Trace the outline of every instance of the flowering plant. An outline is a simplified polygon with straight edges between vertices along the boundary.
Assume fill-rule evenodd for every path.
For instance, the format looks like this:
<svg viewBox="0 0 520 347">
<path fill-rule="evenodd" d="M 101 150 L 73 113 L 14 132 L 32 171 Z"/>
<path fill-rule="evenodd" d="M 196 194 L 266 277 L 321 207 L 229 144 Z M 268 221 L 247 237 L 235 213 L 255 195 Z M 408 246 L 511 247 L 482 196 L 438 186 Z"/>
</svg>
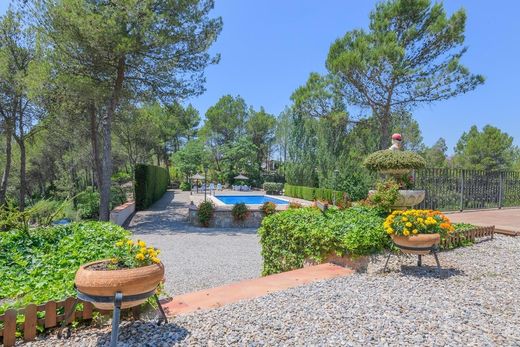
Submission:
<svg viewBox="0 0 520 347">
<path fill-rule="evenodd" d="M 450 234 L 455 230 L 449 219 L 439 211 L 427 210 L 412 210 L 414 209 L 402 211 L 398 210 L 392 212 L 386 219 L 384 223 L 385 231 L 389 234 L 407 236 L 419 234 L 431 234 L 438 233 L 444 236 Z"/>
<path fill-rule="evenodd" d="M 139 240 L 135 242 L 131 240 L 122 240 L 115 243 L 115 255 L 111 260 L 111 264 L 112 269 L 129 268 L 135 268 L 160 263 L 160 259 L 158 257 L 160 250 L 153 247 L 148 247 L 144 241 Z"/>
</svg>

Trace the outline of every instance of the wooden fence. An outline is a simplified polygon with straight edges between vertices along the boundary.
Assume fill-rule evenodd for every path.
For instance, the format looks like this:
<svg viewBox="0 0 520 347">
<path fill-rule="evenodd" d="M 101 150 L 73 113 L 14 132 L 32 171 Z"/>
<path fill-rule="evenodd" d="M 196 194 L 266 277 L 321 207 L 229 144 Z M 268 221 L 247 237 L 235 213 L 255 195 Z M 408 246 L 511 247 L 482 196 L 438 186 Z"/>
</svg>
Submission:
<svg viewBox="0 0 520 347">
<path fill-rule="evenodd" d="M 489 239 L 493 239 L 494 237 L 495 226 L 486 226 L 484 227 L 476 227 L 476 228 L 459 232 L 441 241 L 441 246 L 444 248 L 449 248 L 452 246 L 457 246 L 461 244 L 466 241 L 476 242 L 478 238 L 488 237 Z"/>
<path fill-rule="evenodd" d="M 426 195 L 425 199 L 417 208 L 422 208 L 438 210 L 458 210 L 509 207 L 516 206 L 520 206 L 520 172 L 506 171 L 492 171 L 472 170 L 450 169 L 423 169 L 414 173 L 415 179 L 415 188 L 426 190 Z"/>
<path fill-rule="evenodd" d="M 4 325 L 0 330 L 0 336 L 5 347 L 10 347 L 15 345 L 17 331 L 21 331 L 23 339 L 26 342 L 34 340 L 38 331 L 38 327 L 45 329 L 59 327 L 66 318 L 65 314 L 70 312 L 74 304 L 75 298 L 70 297 L 62 301 L 50 301 L 44 304 L 39 305 L 31 304 L 22 309 L 10 309 L 0 316 L 0 322 Z M 79 304 L 82 304 L 82 310 L 78 305 L 74 314 L 71 314 L 66 323 L 67 325 L 71 323 L 75 320 L 91 320 L 95 311 L 101 314 L 109 314 L 110 311 L 97 310 L 91 303 L 79 300 Z M 131 310 L 136 318 L 139 316 L 139 305 Z"/>
</svg>

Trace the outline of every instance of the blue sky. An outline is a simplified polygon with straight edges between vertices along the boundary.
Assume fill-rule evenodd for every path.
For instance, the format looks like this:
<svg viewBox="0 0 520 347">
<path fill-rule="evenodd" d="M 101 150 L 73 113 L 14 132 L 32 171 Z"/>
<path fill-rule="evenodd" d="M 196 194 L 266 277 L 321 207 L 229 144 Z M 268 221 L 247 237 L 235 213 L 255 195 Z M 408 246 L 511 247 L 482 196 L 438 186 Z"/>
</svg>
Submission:
<svg viewBox="0 0 520 347">
<path fill-rule="evenodd" d="M 346 32 L 355 28 L 367 28 L 368 16 L 376 1 L 330 0 L 264 0 L 260 1 L 216 0 L 215 14 L 223 17 L 224 29 L 211 51 L 221 53 L 221 63 L 207 68 L 207 90 L 203 95 L 189 100 L 202 114 L 224 94 L 241 95 L 247 103 L 257 108 L 264 106 L 269 113 L 278 114 L 290 102 L 289 98 L 294 89 L 305 83 L 310 71 L 325 73 L 325 60 L 331 43 Z M 447 140 L 450 152 L 462 133 L 474 124 L 480 127 L 489 124 L 499 127 L 515 137 L 515 143 L 520 146 L 520 109 L 518 105 L 520 73 L 520 22 L 517 17 L 520 7 L 520 2 L 511 0 L 496 2 L 481 0 L 451 0 L 444 2 L 449 14 L 464 6 L 468 15 L 466 35 L 466 45 L 470 48 L 463 61 L 473 72 L 484 74 L 487 83 L 470 93 L 450 100 L 418 108 L 413 113 L 420 124 L 426 145 L 431 145 L 441 136 Z M 5 11 L 7 0 L 1 0 L 0 13 Z"/>
</svg>

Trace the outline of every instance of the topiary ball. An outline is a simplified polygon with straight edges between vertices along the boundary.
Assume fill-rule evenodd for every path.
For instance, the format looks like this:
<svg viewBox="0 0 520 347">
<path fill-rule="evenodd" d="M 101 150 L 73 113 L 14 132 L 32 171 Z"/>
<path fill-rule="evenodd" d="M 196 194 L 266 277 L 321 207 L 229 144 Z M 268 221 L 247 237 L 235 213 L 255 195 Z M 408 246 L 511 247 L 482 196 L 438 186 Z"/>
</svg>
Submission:
<svg viewBox="0 0 520 347">
<path fill-rule="evenodd" d="M 422 156 L 410 151 L 387 150 L 378 151 L 371 154 L 365 159 L 364 164 L 365 167 L 370 170 L 390 174 L 402 174 L 414 169 L 420 169 L 426 167 L 426 162 Z"/>
</svg>

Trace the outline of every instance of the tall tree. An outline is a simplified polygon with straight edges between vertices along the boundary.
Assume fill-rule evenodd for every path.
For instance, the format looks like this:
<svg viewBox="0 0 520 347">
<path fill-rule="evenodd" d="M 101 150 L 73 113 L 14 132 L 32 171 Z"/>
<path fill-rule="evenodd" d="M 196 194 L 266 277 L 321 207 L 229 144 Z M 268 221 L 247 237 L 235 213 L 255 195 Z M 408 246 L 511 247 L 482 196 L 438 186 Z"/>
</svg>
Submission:
<svg viewBox="0 0 520 347">
<path fill-rule="evenodd" d="M 441 168 L 446 165 L 447 155 L 447 151 L 448 147 L 447 147 L 445 139 L 441 137 L 437 140 L 433 146 L 425 149 L 422 153 L 422 155 L 425 159 L 428 167 L 435 168 Z"/>
<path fill-rule="evenodd" d="M 214 5 L 213 0 L 197 0 L 177 2 L 161 0 L 122 0 L 100 1 L 70 0 L 35 0 L 32 13 L 52 47 L 68 57 L 67 64 L 59 67 L 86 76 L 99 84 L 106 92 L 106 99 L 102 107 L 101 125 L 103 142 L 102 160 L 101 197 L 99 219 L 108 221 L 112 167 L 112 123 L 122 97 L 131 99 L 156 98 L 171 101 L 202 93 L 204 80 L 203 71 L 207 65 L 217 61 L 219 57 L 213 58 L 206 52 L 221 31 L 222 23 L 220 18 L 213 19 L 208 16 Z"/>
<path fill-rule="evenodd" d="M 246 125 L 248 134 L 253 144 L 258 148 L 257 157 L 257 161 L 260 171 L 262 163 L 268 164 L 270 150 L 274 140 L 274 135 L 276 119 L 273 115 L 269 114 L 261 107 L 259 111 L 250 110 L 250 116 Z"/>
<path fill-rule="evenodd" d="M 26 187 L 26 142 L 28 135 L 28 131 L 32 128 L 36 110 L 28 95 L 28 83 L 31 65 L 35 60 L 36 51 L 35 46 L 35 36 L 31 29 L 22 24 L 21 13 L 9 9 L 0 22 L 0 67 L 1 81 L 0 112 L 2 116 L 6 138 L 6 163 L 0 189 L 0 206 L 5 202 L 5 194 L 11 163 L 11 154 L 12 148 L 11 139 L 14 138 L 19 147 L 20 153 L 19 207 L 22 211 L 25 205 Z"/>
<path fill-rule="evenodd" d="M 507 170 L 512 168 L 515 160 L 518 149 L 513 143 L 513 138 L 498 128 L 486 124 L 480 132 L 476 126 L 472 126 L 468 132 L 464 132 L 458 142 L 455 148 L 455 155 L 453 159 L 456 166 L 467 169 L 490 170 Z"/>
<path fill-rule="evenodd" d="M 467 49 L 463 46 L 466 17 L 465 11 L 460 9 L 448 17 L 442 3 L 431 4 L 431 0 L 393 0 L 379 3 L 370 15 L 369 31 L 358 29 L 347 33 L 331 45 L 326 64 L 329 71 L 342 81 L 345 94 L 352 104 L 369 109 L 377 120 L 381 136 L 379 148 L 383 149 L 389 147 L 392 115 L 404 111 L 409 111 L 418 105 L 447 99 L 472 90 L 484 82 L 483 76 L 472 74 L 460 61 Z"/>
</svg>

